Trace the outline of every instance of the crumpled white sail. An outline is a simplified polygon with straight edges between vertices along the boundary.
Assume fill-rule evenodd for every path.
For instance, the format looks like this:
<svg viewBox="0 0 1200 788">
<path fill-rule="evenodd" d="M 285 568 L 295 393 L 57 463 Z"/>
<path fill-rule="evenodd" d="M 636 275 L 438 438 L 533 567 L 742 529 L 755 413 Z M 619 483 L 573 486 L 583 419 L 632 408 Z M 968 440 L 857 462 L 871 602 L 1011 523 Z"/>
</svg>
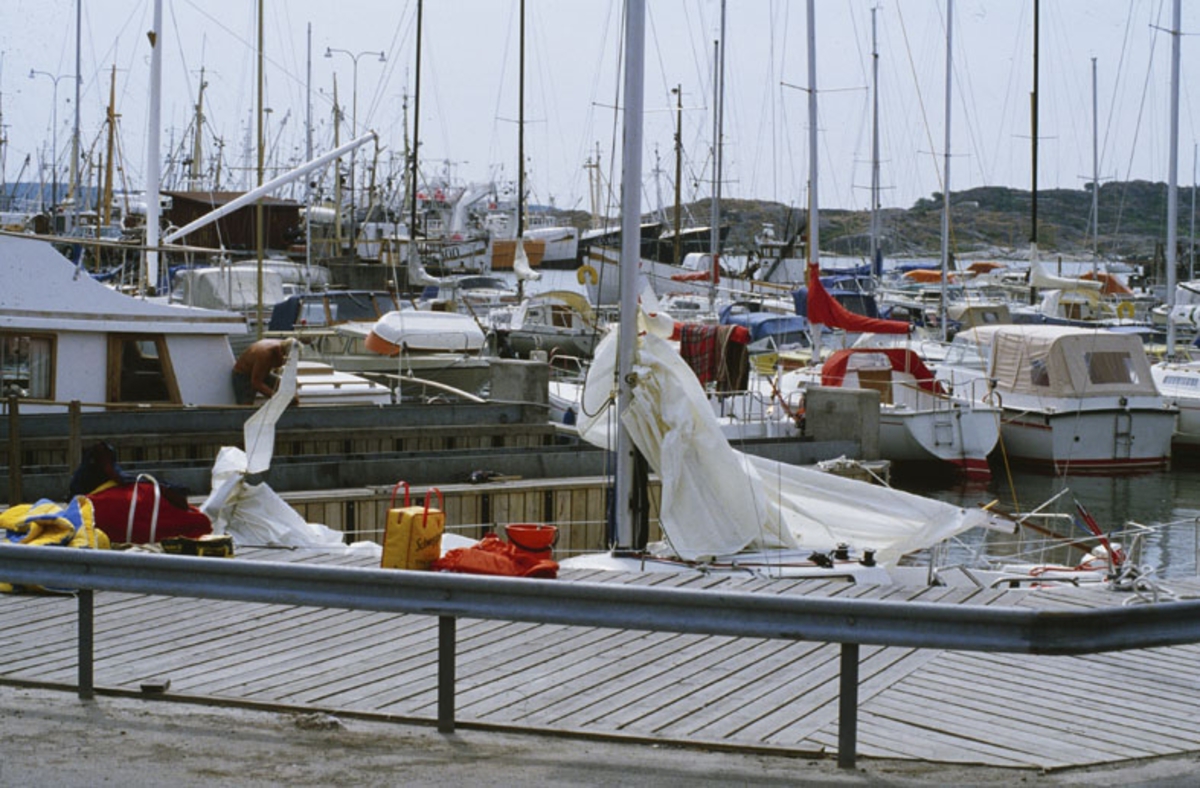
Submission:
<svg viewBox="0 0 1200 788">
<path fill-rule="evenodd" d="M 212 491 L 200 508 L 212 521 L 214 534 L 231 534 L 236 544 L 301 547 L 340 548 L 378 554 L 382 548 L 371 542 L 359 542 L 349 546 L 344 545 L 343 534 L 324 525 L 308 522 L 264 482 L 248 485 L 246 476 L 266 472 L 270 467 L 275 441 L 275 425 L 295 396 L 298 353 L 290 353 L 276 392 L 244 424 L 245 450 L 226 445 L 219 452 L 212 471 Z"/>
<path fill-rule="evenodd" d="M 876 549 L 879 563 L 894 564 L 902 555 L 931 545 L 990 520 L 983 510 L 968 510 L 923 497 L 806 468 L 750 456 L 734 450 L 723 435 L 696 376 L 669 343 L 652 333 L 643 333 L 636 344 L 634 366 L 637 382 L 624 425 L 662 484 L 661 527 L 671 548 L 684 560 L 698 560 L 750 550 L 805 547 L 826 552 L 843 542 L 859 549 Z M 607 407 L 614 387 L 617 329 L 613 328 L 598 347 L 583 391 L 579 430 L 588 443 L 611 448 L 612 410 Z"/>
</svg>

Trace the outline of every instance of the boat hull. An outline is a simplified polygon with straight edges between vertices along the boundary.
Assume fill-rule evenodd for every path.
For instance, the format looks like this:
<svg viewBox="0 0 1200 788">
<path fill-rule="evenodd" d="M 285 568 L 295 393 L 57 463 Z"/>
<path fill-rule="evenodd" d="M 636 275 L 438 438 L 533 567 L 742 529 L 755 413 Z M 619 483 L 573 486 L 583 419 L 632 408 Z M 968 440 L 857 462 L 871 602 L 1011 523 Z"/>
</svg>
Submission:
<svg viewBox="0 0 1200 788">
<path fill-rule="evenodd" d="M 1006 409 L 1000 432 L 1009 459 L 1045 467 L 1057 473 L 1105 473 L 1157 469 L 1169 464 L 1177 414 L 1175 409 L 1134 410 L 1113 408 L 1054 412 Z"/>
<path fill-rule="evenodd" d="M 955 407 L 921 411 L 883 408 L 880 415 L 880 454 L 882 458 L 898 462 L 933 462 L 949 464 L 969 478 L 983 480 L 991 479 L 991 470 L 987 459 L 999 439 L 999 411 L 980 408 Z"/>
</svg>

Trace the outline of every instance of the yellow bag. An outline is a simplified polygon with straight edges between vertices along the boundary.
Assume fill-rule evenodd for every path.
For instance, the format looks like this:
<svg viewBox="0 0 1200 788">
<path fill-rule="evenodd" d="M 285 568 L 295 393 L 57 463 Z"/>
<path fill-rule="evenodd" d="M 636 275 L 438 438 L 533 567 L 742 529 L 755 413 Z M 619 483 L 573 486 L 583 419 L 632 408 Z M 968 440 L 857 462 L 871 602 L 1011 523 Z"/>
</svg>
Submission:
<svg viewBox="0 0 1200 788">
<path fill-rule="evenodd" d="M 440 505 L 445 506 L 441 491 L 436 488 L 429 488 L 423 506 L 411 506 L 408 483 L 401 481 L 394 486 L 384 534 L 381 568 L 428 570 L 441 554 L 441 537 L 444 529 L 445 517 L 443 510 L 429 508 L 430 497 L 436 494 Z M 395 508 L 396 493 L 403 484 L 405 491 L 403 508 Z"/>
</svg>

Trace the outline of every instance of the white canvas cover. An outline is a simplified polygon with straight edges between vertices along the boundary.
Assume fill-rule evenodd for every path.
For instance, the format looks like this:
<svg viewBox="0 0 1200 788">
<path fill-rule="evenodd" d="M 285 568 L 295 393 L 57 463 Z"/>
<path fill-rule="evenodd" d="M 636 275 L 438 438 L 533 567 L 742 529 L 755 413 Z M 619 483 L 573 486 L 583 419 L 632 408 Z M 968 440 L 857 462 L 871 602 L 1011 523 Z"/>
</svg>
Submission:
<svg viewBox="0 0 1200 788">
<path fill-rule="evenodd" d="M 297 354 L 289 354 L 277 391 L 245 422 L 244 429 L 245 450 L 230 446 L 221 447 L 213 467 L 211 493 L 199 508 L 212 520 L 214 534 L 230 534 L 237 545 L 307 547 L 361 551 L 378 556 L 383 548 L 372 542 L 358 542 L 348 546 L 344 545 L 343 534 L 322 524 L 308 522 L 264 482 L 255 484 L 247 483 L 247 475 L 264 473 L 269 469 L 274 450 L 275 425 L 289 405 L 296 392 Z"/>
<path fill-rule="evenodd" d="M 750 550 L 803 547 L 826 551 L 844 542 L 861 549 L 874 548 L 881 563 L 895 563 L 903 554 L 928 546 L 989 520 L 984 512 L 963 509 L 929 499 L 811 469 L 745 455 L 733 449 L 723 435 L 696 376 L 668 342 L 648 332 L 638 338 L 633 366 L 638 380 L 624 425 L 662 483 L 661 526 L 672 549 L 684 560 L 698 560 Z M 617 330 L 613 328 L 598 347 L 583 391 L 579 428 L 585 439 L 597 446 L 611 447 L 612 411 L 610 404 L 616 365 Z"/>
<path fill-rule="evenodd" d="M 430 352 L 478 352 L 484 347 L 486 337 L 477 320 L 470 315 L 454 312 L 442 312 L 408 309 L 389 312 L 383 316 L 371 327 L 371 331 L 387 343 L 409 351 Z M 346 324 L 334 330 L 347 333 L 361 331 L 361 326 Z"/>
<path fill-rule="evenodd" d="M 1158 396 L 1141 339 L 1135 335 L 1051 325 L 1013 325 L 972 329 L 979 341 L 991 347 L 990 375 L 1000 391 L 1054 398 L 1074 398 Z"/>
<path fill-rule="evenodd" d="M 224 266 L 181 271 L 171 296 L 173 301 L 200 308 L 245 311 L 255 308 L 259 302 L 258 271 L 247 267 Z M 277 271 L 263 270 L 262 303 L 269 307 L 286 299 L 282 278 Z"/>
</svg>

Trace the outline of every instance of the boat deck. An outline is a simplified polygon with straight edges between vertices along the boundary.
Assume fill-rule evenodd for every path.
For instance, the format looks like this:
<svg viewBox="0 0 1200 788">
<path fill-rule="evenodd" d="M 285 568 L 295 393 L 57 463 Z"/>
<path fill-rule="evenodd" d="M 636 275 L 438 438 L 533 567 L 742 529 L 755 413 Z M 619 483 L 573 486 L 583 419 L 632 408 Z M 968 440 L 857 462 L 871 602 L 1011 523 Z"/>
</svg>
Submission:
<svg viewBox="0 0 1200 788">
<path fill-rule="evenodd" d="M 837 749 L 838 645 L 461 619 L 458 624 L 456 717 L 461 728 L 480 725 L 728 748 L 809 754 Z M 861 650 L 858 749 L 859 756 L 1056 769 L 1200 751 L 1200 645 L 1075 657 L 1049 657 L 864 646 Z M 170 679 L 170 696 L 435 721 L 438 619 L 430 617 L 98 592 L 95 597 L 95 684 L 99 690 L 137 691 L 146 681 Z M 578 581 L 972 605 L 1012 605 L 1045 609 L 1118 606 L 1128 597 L 1101 590 L 1013 591 L 936 587 L 858 586 L 840 582 L 751 579 L 746 577 L 572 571 L 557 582 Z M 0 595 L 0 628 L 5 634 L 5 658 L 0 665 L 0 682 L 39 682 L 76 685 L 76 601 L 66 596 Z M 298 550 L 244 549 L 235 560 L 282 561 L 374 566 L 373 558 Z M 1168 583 L 1180 596 L 1200 594 L 1200 580 Z"/>
</svg>

